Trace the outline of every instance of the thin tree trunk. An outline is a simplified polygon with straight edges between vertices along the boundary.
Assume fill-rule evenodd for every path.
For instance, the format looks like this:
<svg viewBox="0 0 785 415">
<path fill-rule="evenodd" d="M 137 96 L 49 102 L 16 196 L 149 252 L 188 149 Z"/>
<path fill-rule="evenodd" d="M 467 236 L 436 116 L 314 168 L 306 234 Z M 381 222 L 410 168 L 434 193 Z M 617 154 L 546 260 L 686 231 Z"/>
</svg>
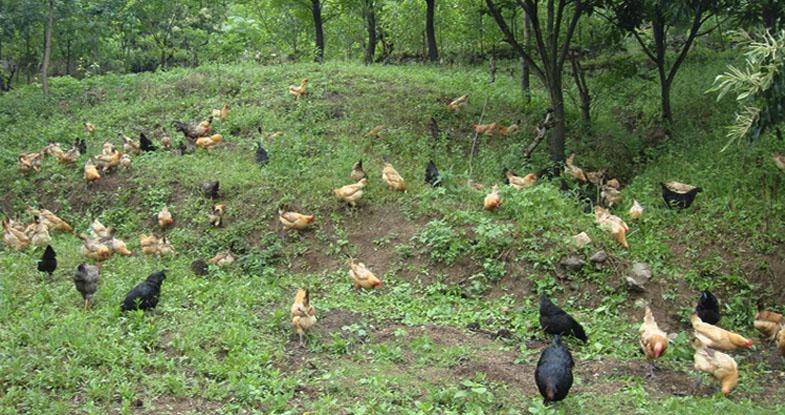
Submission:
<svg viewBox="0 0 785 415">
<path fill-rule="evenodd" d="M 553 108 L 553 126 L 549 140 L 549 147 L 551 159 L 557 163 L 562 163 L 565 159 L 565 152 L 566 130 L 563 93 L 561 86 L 561 74 L 554 74 L 559 79 L 554 79 L 554 85 L 559 85 L 559 87 L 550 87 L 551 104 Z"/>
<path fill-rule="evenodd" d="M 43 61 L 42 68 L 42 82 L 43 92 L 45 96 L 49 96 L 49 90 L 48 73 L 51 50 L 51 40 L 53 24 L 54 4 L 54 0 L 48 0 L 48 12 L 47 25 L 45 35 L 45 40 Z"/>
<path fill-rule="evenodd" d="M 590 96 L 583 69 L 580 63 L 580 55 L 577 51 L 572 53 L 570 57 L 574 81 L 578 90 L 580 98 L 580 105 L 583 128 L 588 133 L 591 129 L 591 119 L 590 112 L 591 96 Z"/>
<path fill-rule="evenodd" d="M 432 62 L 437 62 L 439 58 L 437 47 L 435 32 L 434 20 L 435 8 L 435 0 L 426 0 L 427 6 L 426 26 L 427 42 L 429 60 Z"/>
<path fill-rule="evenodd" d="M 521 83 L 522 95 L 527 103 L 531 101 L 530 78 L 530 69 L 525 59 L 521 56 L 520 60 L 522 72 Z M 531 23 L 525 11 L 522 14 L 524 20 L 523 31 L 523 40 L 524 48 L 529 49 L 531 42 Z"/>
<path fill-rule="evenodd" d="M 317 62 L 321 63 L 324 61 L 325 45 L 324 35 L 323 28 L 323 22 L 321 14 L 321 7 L 320 0 L 311 0 L 313 19 L 314 19 L 315 35 L 315 41 L 317 48 Z"/>
<path fill-rule="evenodd" d="M 366 46 L 365 57 L 365 65 L 373 63 L 377 42 L 376 21 L 373 1 L 367 1 L 366 6 L 366 17 L 368 36 L 368 42 Z"/>
</svg>

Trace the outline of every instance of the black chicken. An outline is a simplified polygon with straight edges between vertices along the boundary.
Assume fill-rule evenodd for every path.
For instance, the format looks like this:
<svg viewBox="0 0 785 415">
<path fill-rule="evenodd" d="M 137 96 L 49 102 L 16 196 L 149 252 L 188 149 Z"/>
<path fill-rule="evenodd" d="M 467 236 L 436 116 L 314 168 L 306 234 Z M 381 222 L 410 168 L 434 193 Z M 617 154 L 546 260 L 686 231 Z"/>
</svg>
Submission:
<svg viewBox="0 0 785 415">
<path fill-rule="evenodd" d="M 257 163 L 261 165 L 265 165 L 268 163 L 269 159 L 267 151 L 265 150 L 260 142 L 258 145 L 255 155 L 255 159 Z"/>
<path fill-rule="evenodd" d="M 441 177 L 439 172 L 433 160 L 430 160 L 426 168 L 425 175 L 425 182 L 433 187 L 437 187 L 441 185 Z"/>
<path fill-rule="evenodd" d="M 219 187 L 220 185 L 219 181 L 210 181 L 203 184 L 202 187 L 203 193 L 206 198 L 214 199 L 218 198 Z"/>
<path fill-rule="evenodd" d="M 146 310 L 151 308 L 155 308 L 159 300 L 161 285 L 165 278 L 166 269 L 152 274 L 145 280 L 128 293 L 121 307 L 121 311 L 138 310 Z"/>
<path fill-rule="evenodd" d="M 152 141 L 146 137 L 145 133 L 140 133 L 140 146 L 141 150 L 145 152 L 149 152 L 156 151 L 157 147 L 153 145 Z"/>
<path fill-rule="evenodd" d="M 47 245 L 47 246 L 40 260 L 38 261 L 37 268 L 39 272 L 46 272 L 51 276 L 56 269 L 57 265 L 56 253 L 51 245 Z"/>
<path fill-rule="evenodd" d="M 76 288 L 80 293 L 85 301 L 84 306 L 85 310 L 87 309 L 89 304 L 92 302 L 92 298 L 97 289 L 100 278 L 100 267 L 82 263 L 77 268 L 73 275 L 73 280 Z"/>
<path fill-rule="evenodd" d="M 191 262 L 191 269 L 193 273 L 197 276 L 204 276 L 208 275 L 209 271 L 208 264 L 204 260 L 198 259 Z"/>
<path fill-rule="evenodd" d="M 543 294 L 540 300 L 540 312 L 539 323 L 547 334 L 563 335 L 571 334 L 585 343 L 589 340 L 583 328 L 575 319 L 560 308 L 552 303 L 548 296 Z"/>
<path fill-rule="evenodd" d="M 573 382 L 572 369 L 574 366 L 574 362 L 570 352 L 562 343 L 559 335 L 555 335 L 551 345 L 544 350 L 541 354 L 535 372 L 535 379 L 538 389 L 546 404 L 563 400 L 568 394 Z"/>
<path fill-rule="evenodd" d="M 78 148 L 80 154 L 86 154 L 87 150 L 87 146 L 85 140 L 78 137 L 74 140 L 73 146 Z"/>
<path fill-rule="evenodd" d="M 703 191 L 702 188 L 671 181 L 673 182 L 661 183 L 662 191 L 662 196 L 668 208 L 672 208 L 685 209 L 690 207 L 694 200 L 697 194 Z"/>
<path fill-rule="evenodd" d="M 703 322 L 714 325 L 718 323 L 720 319 L 720 309 L 718 300 L 709 290 L 704 290 L 701 295 L 695 308 L 696 313 Z"/>
</svg>

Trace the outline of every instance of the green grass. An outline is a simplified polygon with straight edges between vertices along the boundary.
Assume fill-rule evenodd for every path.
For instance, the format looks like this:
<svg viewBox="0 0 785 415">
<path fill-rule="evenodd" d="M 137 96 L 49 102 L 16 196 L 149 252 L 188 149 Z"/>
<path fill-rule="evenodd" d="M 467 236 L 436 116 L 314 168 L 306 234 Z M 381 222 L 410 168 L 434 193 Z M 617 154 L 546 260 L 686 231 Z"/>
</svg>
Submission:
<svg viewBox="0 0 785 415">
<path fill-rule="evenodd" d="M 43 203 L 84 233 L 97 216 L 137 252 L 137 235 L 154 231 L 154 214 L 167 204 L 177 223 L 167 234 L 179 253 L 174 258 L 114 257 L 105 263 L 94 309 L 84 312 L 69 276 L 81 260 L 78 239 L 60 233 L 53 237 L 61 267 L 50 280 L 34 271 L 40 251 L 0 252 L 0 413 L 304 413 L 399 413 L 403 414 L 558 413 L 778 413 L 784 409 L 770 398 L 781 385 L 781 362 L 773 363 L 765 346 L 736 355 L 743 379 L 730 399 L 708 394 L 673 396 L 672 391 L 638 375 L 637 328 L 644 300 L 659 306 L 667 330 L 682 332 L 660 364 L 681 385 L 695 378 L 685 323 L 697 290 L 709 287 L 724 299 L 724 326 L 754 337 L 751 320 L 758 298 L 780 311 L 785 300 L 775 262 L 782 260 L 785 225 L 783 194 L 774 191 L 783 181 L 768 157 L 780 144 L 771 140 L 719 154 L 733 107 L 702 93 L 731 57 L 700 50 L 678 78 L 673 99 L 678 120 L 668 141 L 651 146 L 645 141 L 656 114 L 657 86 L 634 72 L 597 72 L 591 81 L 596 97 L 594 132 L 586 135 L 572 124 L 569 149 L 578 153 L 578 164 L 594 168 L 607 167 L 625 183 L 622 218 L 634 197 L 647 209 L 642 221 L 631 224 L 630 251 L 624 251 L 599 230 L 576 197 L 583 189 L 560 192 L 558 180 L 518 192 L 503 188 L 503 208 L 494 215 L 481 210 L 483 194 L 464 185 L 468 177 L 487 185 L 500 182 L 503 165 L 525 173 L 543 168 L 548 156 L 539 151 L 529 163 L 520 156 L 548 100 L 539 88 L 530 104 L 521 104 L 516 80 L 503 75 L 491 86 L 483 69 L 349 65 L 211 66 L 152 74 L 52 80 L 52 99 L 46 102 L 32 86 L 0 96 L 0 125 L 6 138 L 0 152 L 4 213 L 24 216 L 24 206 Z M 41 172 L 22 177 L 16 171 L 16 156 L 54 141 L 71 142 L 88 120 L 100 129 L 88 142 L 90 155 L 121 132 L 133 137 L 143 130 L 158 138 L 162 126 L 173 138 L 172 120 L 199 120 L 226 102 L 233 106 L 228 120 L 213 127 L 225 136 L 225 146 L 180 157 L 164 152 L 133 157 L 133 169 L 110 174 L 93 190 L 82 185 L 81 167 L 62 167 L 47 159 Z M 531 375 L 544 339 L 537 322 L 537 294 L 547 291 L 584 324 L 591 339 L 587 345 L 567 340 L 577 360 L 575 389 L 566 402 L 548 410 L 542 406 Z M 120 314 L 118 305 L 127 291 L 151 272 L 170 269 L 156 312 Z M 320 320 L 304 351 L 297 348 L 289 326 L 288 306 L 297 287 L 309 287 Z M 349 211 L 334 199 L 331 189 L 347 183 L 351 165 L 361 157 L 372 181 L 358 211 Z M 485 140 L 472 158 L 470 124 L 484 113 L 484 121 L 512 122 L 522 118 L 526 127 L 516 138 Z M 680 213 L 663 208 L 657 182 L 675 179 L 704 187 L 692 209 Z M 281 240 L 276 214 L 281 203 L 318 216 L 314 230 Z M 348 281 L 345 252 L 365 261 L 386 283 L 375 292 L 356 292 Z M 588 255 L 607 249 L 615 265 L 567 276 L 557 269 L 560 258 L 569 254 Z M 225 228 L 209 228 L 206 215 L 212 202 L 200 196 L 199 183 L 219 178 L 227 213 Z M 204 278 L 194 276 L 189 267 L 194 258 L 208 258 L 233 244 L 241 260 Z M 646 261 L 655 272 L 651 290 L 642 296 L 627 292 L 622 277 L 633 261 Z M 410 185 L 407 194 L 388 192 L 379 179 L 383 157 L 389 158 Z M 272 161 L 262 169 L 252 160 L 260 126 L 267 132 L 281 130 L 284 136 L 265 143 Z M 443 173 L 445 185 L 434 191 L 422 181 L 424 167 L 431 158 Z M 305 76 L 311 80 L 311 94 L 296 102 L 285 88 Z M 458 114 L 446 112 L 445 102 L 469 92 L 471 103 Z M 595 242 L 579 252 L 569 244 L 568 237 L 585 230 Z M 513 338 L 494 339 L 465 329 L 472 322 L 490 332 L 509 329 Z M 364 138 L 363 133 L 379 123 L 388 126 L 381 140 Z M 434 143 L 428 129 L 429 117 L 437 118 L 442 134 Z M 641 113 L 631 131 L 622 122 Z"/>
</svg>

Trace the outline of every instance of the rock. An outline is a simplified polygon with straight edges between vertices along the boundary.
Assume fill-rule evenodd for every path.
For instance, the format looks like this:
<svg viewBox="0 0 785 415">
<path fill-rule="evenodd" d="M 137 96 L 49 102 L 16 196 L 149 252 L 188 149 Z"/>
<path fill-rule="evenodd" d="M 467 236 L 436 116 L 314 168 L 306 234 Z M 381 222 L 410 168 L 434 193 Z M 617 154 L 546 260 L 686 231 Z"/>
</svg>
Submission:
<svg viewBox="0 0 785 415">
<path fill-rule="evenodd" d="M 573 236 L 573 239 L 575 244 L 578 248 L 582 248 L 590 244 L 592 241 L 591 239 L 586 232 L 582 232 L 578 234 Z"/>
<path fill-rule="evenodd" d="M 647 282 L 651 279 L 652 274 L 651 270 L 647 264 L 637 262 L 634 263 L 631 271 L 631 275 L 625 277 L 626 281 L 631 288 L 635 290 L 641 291 L 645 291 L 645 286 Z"/>
<path fill-rule="evenodd" d="M 580 271 L 585 264 L 584 260 L 576 256 L 569 256 L 564 258 L 560 261 L 560 265 L 570 272 L 576 272 Z"/>
<path fill-rule="evenodd" d="M 608 258 L 608 257 L 607 253 L 603 250 L 601 250 L 594 254 L 590 259 L 591 262 L 597 264 L 604 263 Z"/>
</svg>

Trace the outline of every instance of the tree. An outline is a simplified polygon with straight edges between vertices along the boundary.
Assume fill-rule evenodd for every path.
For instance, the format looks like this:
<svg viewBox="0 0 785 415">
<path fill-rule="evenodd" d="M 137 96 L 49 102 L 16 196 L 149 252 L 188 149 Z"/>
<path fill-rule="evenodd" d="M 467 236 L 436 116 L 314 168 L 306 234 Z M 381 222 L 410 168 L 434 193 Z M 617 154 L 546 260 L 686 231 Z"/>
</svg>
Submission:
<svg viewBox="0 0 785 415">
<path fill-rule="evenodd" d="M 367 25 L 368 39 L 366 46 L 364 60 L 366 65 L 372 63 L 374 58 L 377 43 L 376 24 L 375 7 L 374 0 L 364 0 L 364 5 L 363 9 L 364 13 L 364 17 Z"/>
<path fill-rule="evenodd" d="M 43 92 L 45 96 L 49 96 L 49 90 L 48 73 L 51 50 L 51 43 L 54 9 L 54 0 L 48 0 L 48 11 L 47 24 L 45 34 L 45 38 L 44 53 L 42 67 L 42 82 Z"/>
<path fill-rule="evenodd" d="M 578 21 L 583 14 L 591 12 L 593 6 L 590 2 L 579 0 L 546 0 L 546 15 L 544 19 L 540 18 L 538 5 L 540 0 L 518 0 L 518 4 L 523 10 L 530 21 L 534 40 L 534 48 L 539 58 L 539 63 L 535 62 L 533 56 L 514 36 L 496 3 L 497 0 L 486 0 L 489 11 L 494 18 L 505 39 L 525 62 L 529 68 L 542 82 L 548 90 L 553 116 L 552 134 L 549 138 L 549 149 L 551 160 L 560 164 L 565 158 L 565 150 L 566 128 L 562 82 L 563 69 L 568 56 L 569 49 Z"/>
<path fill-rule="evenodd" d="M 670 124 L 673 120 L 673 116 L 670 99 L 671 87 L 678 72 L 696 38 L 709 33 L 712 29 L 701 32 L 702 27 L 721 7 L 720 1 L 714 0 L 616 0 L 612 5 L 618 26 L 633 35 L 645 54 L 656 66 L 660 83 L 661 95 L 661 108 L 663 120 Z M 673 32 L 673 28 L 687 22 L 689 28 L 686 40 L 678 49 L 676 58 L 669 67 L 667 50 L 669 43 L 668 34 Z M 646 39 L 641 34 L 647 30 L 651 30 L 651 39 Z"/>
<path fill-rule="evenodd" d="M 324 61 L 325 44 L 324 36 L 322 15 L 321 13 L 322 9 L 320 0 L 311 0 L 311 7 L 314 24 L 315 34 L 315 41 L 317 49 L 317 61 L 321 63 Z"/>
<path fill-rule="evenodd" d="M 437 47 L 434 22 L 435 6 L 435 0 L 425 0 L 427 4 L 426 21 L 426 33 L 428 52 L 429 60 L 432 62 L 437 62 L 439 58 Z"/>
<path fill-rule="evenodd" d="M 751 25 L 763 24 L 766 29 L 773 33 L 782 28 L 782 24 L 785 19 L 785 0 L 741 0 L 735 10 L 737 15 L 742 24 Z"/>
</svg>

